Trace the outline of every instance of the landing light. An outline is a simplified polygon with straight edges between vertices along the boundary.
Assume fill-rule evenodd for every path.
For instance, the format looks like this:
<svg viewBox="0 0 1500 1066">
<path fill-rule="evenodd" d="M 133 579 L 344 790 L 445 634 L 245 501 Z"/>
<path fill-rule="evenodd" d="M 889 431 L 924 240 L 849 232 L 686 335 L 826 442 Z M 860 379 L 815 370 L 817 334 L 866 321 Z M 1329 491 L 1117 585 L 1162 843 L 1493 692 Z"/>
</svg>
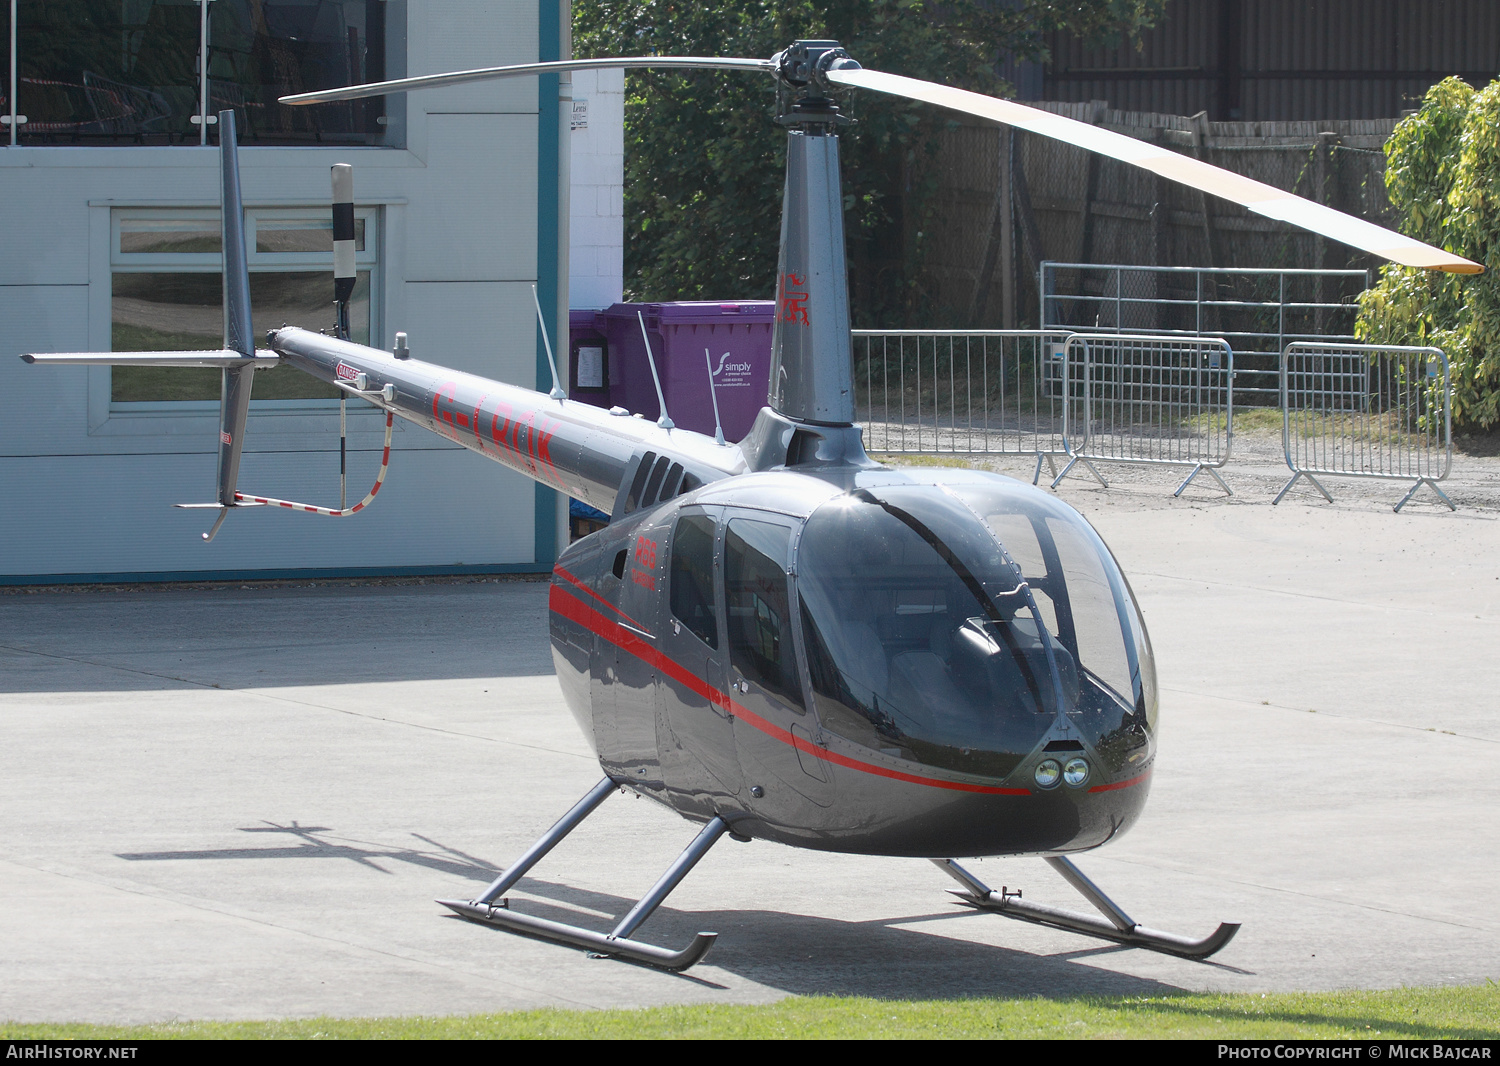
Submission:
<svg viewBox="0 0 1500 1066">
<path fill-rule="evenodd" d="M 1090 772 L 1089 765 L 1086 760 L 1080 757 L 1075 757 L 1067 762 L 1062 771 L 1063 778 L 1068 785 L 1075 788 L 1083 785 L 1088 779 Z"/>
<path fill-rule="evenodd" d="M 1062 769 L 1057 761 L 1052 759 L 1046 759 L 1039 764 L 1034 773 L 1034 778 L 1038 786 L 1045 789 L 1055 788 L 1062 774 Z"/>
</svg>

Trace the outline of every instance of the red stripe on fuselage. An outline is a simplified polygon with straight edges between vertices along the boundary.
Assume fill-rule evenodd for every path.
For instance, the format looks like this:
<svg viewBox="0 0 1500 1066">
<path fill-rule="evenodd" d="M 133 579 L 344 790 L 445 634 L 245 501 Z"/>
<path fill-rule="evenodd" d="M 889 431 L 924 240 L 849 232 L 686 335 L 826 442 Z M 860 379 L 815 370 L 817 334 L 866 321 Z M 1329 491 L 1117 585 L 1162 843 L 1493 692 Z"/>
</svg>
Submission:
<svg viewBox="0 0 1500 1066">
<path fill-rule="evenodd" d="M 610 602 L 597 594 L 582 581 L 570 572 L 560 566 L 554 566 L 554 572 L 576 587 L 595 599 L 628 621 L 634 626 L 644 632 L 650 632 L 647 628 Z"/>
<path fill-rule="evenodd" d="M 555 585 L 550 588 L 549 603 L 550 610 L 580 625 L 658 670 L 774 739 L 826 761 L 862 772 L 910 783 L 951 790 L 990 795 L 1031 795 L 1031 790 L 978 785 L 919 776 L 860 761 L 834 753 L 799 738 L 750 711 L 681 665 L 664 655 L 634 631 L 610 620 L 560 587 Z"/>
<path fill-rule="evenodd" d="M 1092 793 L 1097 793 L 1117 790 L 1133 786 L 1143 781 L 1150 776 L 1151 770 L 1147 771 L 1128 780 L 1091 787 L 1088 791 Z"/>
</svg>

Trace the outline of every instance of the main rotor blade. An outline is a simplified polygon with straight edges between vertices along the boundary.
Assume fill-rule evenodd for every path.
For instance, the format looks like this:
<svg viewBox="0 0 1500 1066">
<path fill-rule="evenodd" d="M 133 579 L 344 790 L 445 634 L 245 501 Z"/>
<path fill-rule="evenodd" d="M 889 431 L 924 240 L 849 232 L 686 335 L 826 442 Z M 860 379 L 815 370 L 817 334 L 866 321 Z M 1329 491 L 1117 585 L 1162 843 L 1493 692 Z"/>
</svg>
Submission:
<svg viewBox="0 0 1500 1066">
<path fill-rule="evenodd" d="M 676 57 L 647 56 L 597 59 L 578 59 L 496 67 L 421 76 L 280 97 L 280 104 L 300 105 L 348 101 L 402 91 L 449 86 L 487 80 L 563 71 L 622 68 L 643 68 L 732 69 L 774 71 L 776 67 L 772 61 L 764 59 L 718 57 Z"/>
<path fill-rule="evenodd" d="M 917 100 L 1005 124 L 1093 151 L 1244 206 L 1256 214 L 1292 224 L 1404 265 L 1467 274 L 1482 273 L 1484 268 L 1477 263 L 1257 181 L 1149 143 L 1017 103 L 912 78 L 866 69 L 833 69 L 825 74 L 830 81 Z"/>
</svg>

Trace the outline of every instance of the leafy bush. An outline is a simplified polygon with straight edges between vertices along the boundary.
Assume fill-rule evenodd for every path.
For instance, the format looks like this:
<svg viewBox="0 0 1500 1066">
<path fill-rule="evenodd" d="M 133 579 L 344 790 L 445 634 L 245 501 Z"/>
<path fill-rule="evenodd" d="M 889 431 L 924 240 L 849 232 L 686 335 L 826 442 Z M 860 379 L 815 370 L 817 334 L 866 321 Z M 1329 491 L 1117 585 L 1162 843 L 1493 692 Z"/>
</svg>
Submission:
<svg viewBox="0 0 1500 1066">
<path fill-rule="evenodd" d="M 1405 216 L 1404 233 L 1485 265 L 1484 275 L 1460 275 L 1392 265 L 1382 268 L 1380 282 L 1361 296 L 1356 335 L 1372 343 L 1434 345 L 1449 357 L 1454 423 L 1487 429 L 1500 420 L 1500 208 L 1500 80 L 1479 91 L 1452 76 L 1429 89 L 1419 110 L 1398 123 L 1387 145 L 1386 184 L 1393 206 Z"/>
</svg>

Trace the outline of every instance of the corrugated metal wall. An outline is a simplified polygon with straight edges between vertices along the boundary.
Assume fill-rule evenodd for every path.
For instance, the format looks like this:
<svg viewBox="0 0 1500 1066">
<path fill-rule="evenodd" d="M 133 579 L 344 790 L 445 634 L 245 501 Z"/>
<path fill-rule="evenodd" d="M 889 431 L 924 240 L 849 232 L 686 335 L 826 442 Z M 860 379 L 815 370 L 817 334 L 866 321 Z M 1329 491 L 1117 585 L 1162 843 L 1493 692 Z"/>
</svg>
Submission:
<svg viewBox="0 0 1500 1066">
<path fill-rule="evenodd" d="M 1052 54 L 1042 80 L 1041 100 L 1080 102 L 1104 99 L 1113 109 L 1189 115 L 1205 110 L 1213 120 L 1273 121 L 1393 117 L 1410 108 L 1433 83 L 1456 74 L 1479 87 L 1500 74 L 1500 4 L 1493 0 L 1171 0 L 1160 23 L 1137 46 L 1086 49 L 1078 39 L 1056 35 L 1049 43 Z"/>
</svg>

